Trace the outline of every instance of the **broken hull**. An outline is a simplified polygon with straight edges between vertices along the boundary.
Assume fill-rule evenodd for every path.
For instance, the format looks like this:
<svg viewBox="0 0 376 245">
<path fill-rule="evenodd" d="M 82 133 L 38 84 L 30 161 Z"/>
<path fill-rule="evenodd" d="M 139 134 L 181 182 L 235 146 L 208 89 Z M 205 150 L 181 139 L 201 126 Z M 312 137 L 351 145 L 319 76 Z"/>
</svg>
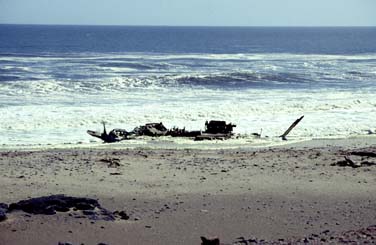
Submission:
<svg viewBox="0 0 376 245">
<path fill-rule="evenodd" d="M 202 134 L 195 137 L 194 139 L 195 141 L 210 140 L 223 140 L 231 138 L 232 134 L 214 134 L 206 133 L 202 133 Z"/>
<path fill-rule="evenodd" d="M 105 135 L 105 134 L 90 130 L 87 130 L 87 133 L 92 136 L 98 138 L 102 139 L 105 143 L 112 143 L 121 141 L 126 139 L 128 138 L 115 138 L 108 135 Z"/>
<path fill-rule="evenodd" d="M 103 139 L 102 138 L 102 133 L 96 131 L 88 130 L 87 129 L 87 133 L 92 136 L 95 137 Z"/>
<path fill-rule="evenodd" d="M 136 127 L 133 131 L 129 132 L 123 129 L 115 129 L 111 130 L 109 134 L 106 133 L 105 126 L 103 133 L 98 132 L 89 130 L 86 131 L 91 136 L 99 138 L 108 143 L 116 142 L 129 139 L 128 136 L 134 138 L 138 136 L 144 136 L 157 137 L 161 136 L 182 137 L 191 138 L 197 141 L 200 140 L 210 140 L 219 139 L 223 140 L 228 139 L 233 135 L 232 130 L 236 125 L 228 124 L 224 121 L 211 121 L 205 123 L 206 127 L 206 131 L 203 132 L 198 130 L 190 131 L 186 131 L 185 128 L 181 129 L 177 128 L 170 129 L 168 130 L 162 123 L 151 123 Z"/>
</svg>

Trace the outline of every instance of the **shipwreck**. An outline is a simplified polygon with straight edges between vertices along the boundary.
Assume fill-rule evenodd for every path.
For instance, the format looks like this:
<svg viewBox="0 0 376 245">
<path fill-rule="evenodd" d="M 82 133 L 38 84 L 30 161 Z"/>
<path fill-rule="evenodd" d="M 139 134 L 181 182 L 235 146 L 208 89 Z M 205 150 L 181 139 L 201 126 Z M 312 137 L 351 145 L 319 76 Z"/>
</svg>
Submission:
<svg viewBox="0 0 376 245">
<path fill-rule="evenodd" d="M 100 132 L 89 130 L 86 132 L 90 135 L 102 139 L 106 143 L 111 143 L 126 140 L 134 139 L 140 136 L 160 137 L 160 136 L 183 137 L 187 137 L 192 138 L 195 140 L 209 140 L 220 139 L 222 140 L 231 138 L 234 134 L 233 129 L 236 125 L 222 121 L 213 120 L 205 122 L 205 130 L 196 130 L 190 131 L 183 128 L 176 128 L 168 129 L 164 126 L 162 122 L 158 123 L 150 123 L 136 127 L 131 131 L 127 131 L 124 129 L 113 129 L 107 134 L 105 123 L 103 121 L 103 132 Z"/>
</svg>

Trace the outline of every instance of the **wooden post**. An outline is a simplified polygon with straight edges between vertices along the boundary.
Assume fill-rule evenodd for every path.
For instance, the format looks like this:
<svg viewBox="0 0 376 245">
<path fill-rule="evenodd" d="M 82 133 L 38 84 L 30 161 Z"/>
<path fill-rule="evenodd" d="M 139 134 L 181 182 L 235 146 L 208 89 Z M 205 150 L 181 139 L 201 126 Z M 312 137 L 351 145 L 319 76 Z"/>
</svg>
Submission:
<svg viewBox="0 0 376 245">
<path fill-rule="evenodd" d="M 294 121 L 294 123 L 292 123 L 290 127 L 280 136 L 279 136 L 280 138 L 281 136 L 282 140 L 287 140 L 286 136 L 290 133 L 290 131 L 304 118 L 304 114 L 303 116 Z"/>
</svg>

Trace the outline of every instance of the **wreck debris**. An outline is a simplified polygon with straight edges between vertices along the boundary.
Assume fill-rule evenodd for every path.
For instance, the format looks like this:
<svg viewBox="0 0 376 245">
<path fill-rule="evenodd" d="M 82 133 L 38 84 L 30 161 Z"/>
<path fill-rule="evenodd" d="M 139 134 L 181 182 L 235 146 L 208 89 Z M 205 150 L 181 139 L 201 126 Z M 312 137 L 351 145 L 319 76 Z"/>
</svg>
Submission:
<svg viewBox="0 0 376 245">
<path fill-rule="evenodd" d="M 101 122 L 103 123 L 103 133 L 95 132 L 97 131 L 87 130 L 87 132 L 88 134 L 94 137 L 100 138 L 101 139 L 105 142 L 107 143 L 111 143 L 121 141 L 127 139 L 130 134 L 130 133 L 123 129 L 114 129 L 110 131 L 111 132 L 107 134 L 105 124 L 105 122 Z"/>
<path fill-rule="evenodd" d="M 211 120 L 213 121 L 206 121 L 205 124 L 205 131 L 199 135 L 196 136 L 194 140 L 198 141 L 201 140 L 211 140 L 220 139 L 222 140 L 230 138 L 233 134 L 232 132 L 234 127 L 236 127 L 236 125 L 230 123 L 228 124 L 227 125 L 225 121 L 217 121 Z"/>
<path fill-rule="evenodd" d="M 132 131 L 129 132 L 123 129 L 114 129 L 107 134 L 105 126 L 105 123 L 103 123 L 103 132 L 101 133 L 94 131 L 88 130 L 87 133 L 92 136 L 102 139 L 104 142 L 109 143 L 130 139 L 133 137 L 142 136 L 146 136 L 157 137 L 161 136 L 182 137 L 191 137 L 196 139 L 194 140 L 215 139 L 226 139 L 230 138 L 233 134 L 233 128 L 237 126 L 230 123 L 228 124 L 224 121 L 206 121 L 205 126 L 206 127 L 204 132 L 196 130 L 194 131 L 187 131 L 185 128 L 181 129 L 175 127 L 169 130 L 164 126 L 162 122 L 158 123 L 150 123 L 137 127 Z"/>
<path fill-rule="evenodd" d="M 290 133 L 293 128 L 304 118 L 304 115 L 302 116 L 293 122 L 287 130 L 280 136 L 278 136 L 282 138 L 282 140 L 287 140 L 286 136 Z"/>
<path fill-rule="evenodd" d="M 140 136 L 144 135 L 149 136 L 153 136 L 155 137 L 162 136 L 166 135 L 168 131 L 166 127 L 164 126 L 162 122 L 158 123 L 149 123 L 139 127 L 137 127 L 132 131 L 132 135 L 133 134 Z"/>
<path fill-rule="evenodd" d="M 187 131 L 185 128 L 181 129 L 174 127 L 168 131 L 167 135 L 174 137 L 195 137 L 202 134 L 202 131 L 197 130 L 193 131 Z"/>
<path fill-rule="evenodd" d="M 233 130 L 234 127 L 236 127 L 236 125 L 230 123 L 228 124 L 227 125 L 225 121 L 217 121 L 214 120 L 207 122 L 206 120 L 205 125 L 205 133 L 210 134 L 231 134 Z"/>
<path fill-rule="evenodd" d="M 213 134 L 203 133 L 199 135 L 197 135 L 194 139 L 195 141 L 208 140 L 223 140 L 227 139 L 231 137 L 231 135 L 227 134 Z"/>
</svg>

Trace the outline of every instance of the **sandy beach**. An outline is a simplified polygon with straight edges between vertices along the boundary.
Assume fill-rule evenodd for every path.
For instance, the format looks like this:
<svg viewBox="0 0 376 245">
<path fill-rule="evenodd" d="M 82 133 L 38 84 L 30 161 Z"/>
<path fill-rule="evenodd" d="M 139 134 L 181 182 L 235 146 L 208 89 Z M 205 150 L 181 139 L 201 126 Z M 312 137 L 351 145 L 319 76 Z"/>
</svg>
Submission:
<svg viewBox="0 0 376 245">
<path fill-rule="evenodd" d="M 69 196 L 94 198 L 105 208 L 112 211 L 119 210 L 125 211 L 130 218 L 126 220 L 118 219 L 114 221 L 92 220 L 84 216 L 76 216 L 77 211 L 59 212 L 54 215 L 36 215 L 18 211 L 7 212 L 7 220 L 0 222 L 0 245 L 47 244 L 112 244 L 201 244 L 200 236 L 219 237 L 222 244 L 250 244 L 271 241 L 283 243 L 303 241 L 314 243 L 338 243 L 354 230 L 368 229 L 368 236 L 364 230 L 351 237 L 360 243 L 375 243 L 376 229 L 368 228 L 376 224 L 376 165 L 356 168 L 334 165 L 354 150 L 376 152 L 374 137 L 340 140 L 319 140 L 268 148 L 206 149 L 128 148 L 112 148 L 108 145 L 102 148 L 39 149 L 0 149 L 0 203 L 8 204 L 35 197 L 60 194 Z M 376 158 L 351 156 L 351 160 L 376 162 Z"/>
</svg>

